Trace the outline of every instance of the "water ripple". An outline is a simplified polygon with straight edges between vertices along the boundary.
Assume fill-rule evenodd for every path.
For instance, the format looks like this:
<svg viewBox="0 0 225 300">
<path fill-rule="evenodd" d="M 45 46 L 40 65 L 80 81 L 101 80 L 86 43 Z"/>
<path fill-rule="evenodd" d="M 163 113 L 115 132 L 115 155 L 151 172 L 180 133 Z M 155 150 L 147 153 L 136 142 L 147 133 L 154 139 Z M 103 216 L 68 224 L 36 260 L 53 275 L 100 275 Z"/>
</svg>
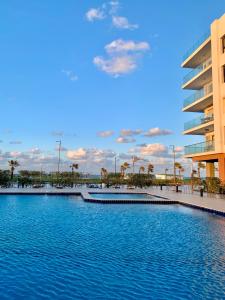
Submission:
<svg viewBox="0 0 225 300">
<path fill-rule="evenodd" d="M 225 299 L 225 220 L 209 214 L 178 206 L 136 205 L 97 205 L 85 203 L 78 197 L 1 196 L 0 207 L 0 300 L 21 299 L 61 299 L 65 300 L 80 299 L 167 299 L 171 300 L 190 299 Z"/>
</svg>

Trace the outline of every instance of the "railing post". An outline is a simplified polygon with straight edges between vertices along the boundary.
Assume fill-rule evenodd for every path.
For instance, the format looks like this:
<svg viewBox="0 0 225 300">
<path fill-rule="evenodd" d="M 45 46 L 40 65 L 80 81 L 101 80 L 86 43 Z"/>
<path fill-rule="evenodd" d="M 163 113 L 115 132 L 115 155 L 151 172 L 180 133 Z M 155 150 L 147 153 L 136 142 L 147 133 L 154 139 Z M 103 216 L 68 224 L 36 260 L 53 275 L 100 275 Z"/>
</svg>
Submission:
<svg viewBox="0 0 225 300">
<path fill-rule="evenodd" d="M 204 191 L 202 187 L 200 190 L 200 197 L 204 197 L 203 196 Z"/>
</svg>

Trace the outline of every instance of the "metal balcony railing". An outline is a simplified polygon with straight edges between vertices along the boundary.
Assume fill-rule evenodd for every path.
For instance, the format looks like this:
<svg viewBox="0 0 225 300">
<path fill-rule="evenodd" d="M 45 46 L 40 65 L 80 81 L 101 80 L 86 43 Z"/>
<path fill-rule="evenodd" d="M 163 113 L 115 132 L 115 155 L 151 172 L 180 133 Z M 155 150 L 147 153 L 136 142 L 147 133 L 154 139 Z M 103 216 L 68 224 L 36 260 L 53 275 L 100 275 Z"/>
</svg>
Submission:
<svg viewBox="0 0 225 300">
<path fill-rule="evenodd" d="M 212 114 L 204 115 L 203 113 L 203 115 L 185 123 L 184 126 L 184 131 L 194 128 L 198 126 L 209 122 L 214 120 L 214 115 Z"/>
<path fill-rule="evenodd" d="M 215 145 L 214 141 L 205 141 L 207 142 L 198 143 L 191 145 L 185 146 L 184 153 L 185 151 L 185 155 L 201 153 L 213 151 L 215 150 Z"/>
<path fill-rule="evenodd" d="M 204 88 L 200 90 L 199 90 L 185 99 L 183 104 L 183 108 L 184 108 L 195 102 L 204 97 L 208 95 L 209 94 L 211 94 L 213 90 L 212 83 L 211 84 Z"/>
<path fill-rule="evenodd" d="M 193 78 L 203 71 L 205 69 L 211 65 L 212 63 L 212 61 L 210 57 L 209 59 L 208 59 L 202 64 L 197 67 L 191 71 L 186 75 L 184 76 L 183 80 L 183 84 L 185 84 L 191 80 Z"/>
<path fill-rule="evenodd" d="M 197 41 L 196 42 L 186 53 L 185 53 L 183 57 L 183 61 L 184 61 L 202 44 L 209 38 L 211 34 L 210 30 L 209 30 Z"/>
</svg>

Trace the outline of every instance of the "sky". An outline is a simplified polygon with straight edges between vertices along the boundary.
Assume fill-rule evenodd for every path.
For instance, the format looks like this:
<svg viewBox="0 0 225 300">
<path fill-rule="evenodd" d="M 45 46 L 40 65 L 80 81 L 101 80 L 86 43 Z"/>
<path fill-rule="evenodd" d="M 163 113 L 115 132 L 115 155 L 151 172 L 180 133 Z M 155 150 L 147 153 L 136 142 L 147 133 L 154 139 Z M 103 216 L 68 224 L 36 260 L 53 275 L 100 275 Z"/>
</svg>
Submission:
<svg viewBox="0 0 225 300">
<path fill-rule="evenodd" d="M 208 30 L 211 23 L 225 13 L 225 5 L 223 0 L 191 0 L 187 1 L 145 0 L 93 1 L 71 0 L 64 1 L 44 0 L 39 1 L 31 0 L 1 0 L 0 5 L 0 54 L 0 169 L 7 168 L 8 159 L 17 159 L 20 164 L 19 169 L 31 169 L 53 171 L 57 169 L 57 141 L 62 140 L 62 157 L 61 170 L 69 170 L 70 163 L 77 162 L 81 172 L 98 173 L 101 167 L 106 167 L 109 171 L 114 169 L 114 157 L 117 156 L 118 164 L 131 160 L 134 155 L 140 158 L 136 167 L 145 166 L 150 162 L 154 164 L 156 173 L 164 172 L 165 167 L 172 170 L 172 154 L 170 145 L 175 145 L 177 160 L 184 164 L 185 172 L 189 172 L 190 162 L 182 158 L 183 145 L 192 144 L 204 140 L 201 136 L 182 136 L 183 123 L 195 117 L 192 113 L 185 114 L 181 112 L 183 99 L 191 93 L 181 90 L 182 77 L 189 71 L 181 69 L 182 56 Z"/>
</svg>

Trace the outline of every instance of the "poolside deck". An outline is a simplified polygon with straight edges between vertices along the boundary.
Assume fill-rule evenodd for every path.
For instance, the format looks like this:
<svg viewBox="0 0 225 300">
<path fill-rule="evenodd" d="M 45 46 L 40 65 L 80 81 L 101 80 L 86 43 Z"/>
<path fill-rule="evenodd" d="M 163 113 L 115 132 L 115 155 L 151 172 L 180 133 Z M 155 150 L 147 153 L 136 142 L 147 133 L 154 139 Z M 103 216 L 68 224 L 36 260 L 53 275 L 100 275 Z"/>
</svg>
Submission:
<svg viewBox="0 0 225 300">
<path fill-rule="evenodd" d="M 124 203 L 159 204 L 178 204 L 202 210 L 220 215 L 225 217 L 225 199 L 213 198 L 209 196 L 200 197 L 200 196 L 195 194 L 179 193 L 165 189 L 161 191 L 159 188 L 152 187 L 147 189 L 139 189 L 129 190 L 124 188 L 119 190 L 111 189 L 103 188 L 105 189 L 89 189 L 85 187 L 79 187 L 77 188 L 65 188 L 61 189 L 51 188 L 43 188 L 39 189 L 29 188 L 19 188 L 0 189 L 0 195 L 80 195 L 85 201 L 99 203 L 106 203 L 110 204 L 115 203 Z M 93 198 L 90 193 L 133 193 L 147 193 L 153 196 L 153 198 L 147 199 L 136 200 L 126 199 L 110 199 L 110 194 L 108 199 Z"/>
<path fill-rule="evenodd" d="M 199 196 L 201 195 L 182 193 L 183 192 L 177 193 L 173 191 L 163 190 L 162 190 L 154 188 L 150 188 L 148 192 L 153 193 L 156 195 L 164 197 L 168 197 L 169 199 L 173 198 L 173 199 L 178 201 L 180 205 L 188 206 L 190 207 L 199 209 L 224 216 L 225 216 L 225 199 L 210 197 L 211 196 L 205 194 L 205 196 L 201 197 Z"/>
</svg>

